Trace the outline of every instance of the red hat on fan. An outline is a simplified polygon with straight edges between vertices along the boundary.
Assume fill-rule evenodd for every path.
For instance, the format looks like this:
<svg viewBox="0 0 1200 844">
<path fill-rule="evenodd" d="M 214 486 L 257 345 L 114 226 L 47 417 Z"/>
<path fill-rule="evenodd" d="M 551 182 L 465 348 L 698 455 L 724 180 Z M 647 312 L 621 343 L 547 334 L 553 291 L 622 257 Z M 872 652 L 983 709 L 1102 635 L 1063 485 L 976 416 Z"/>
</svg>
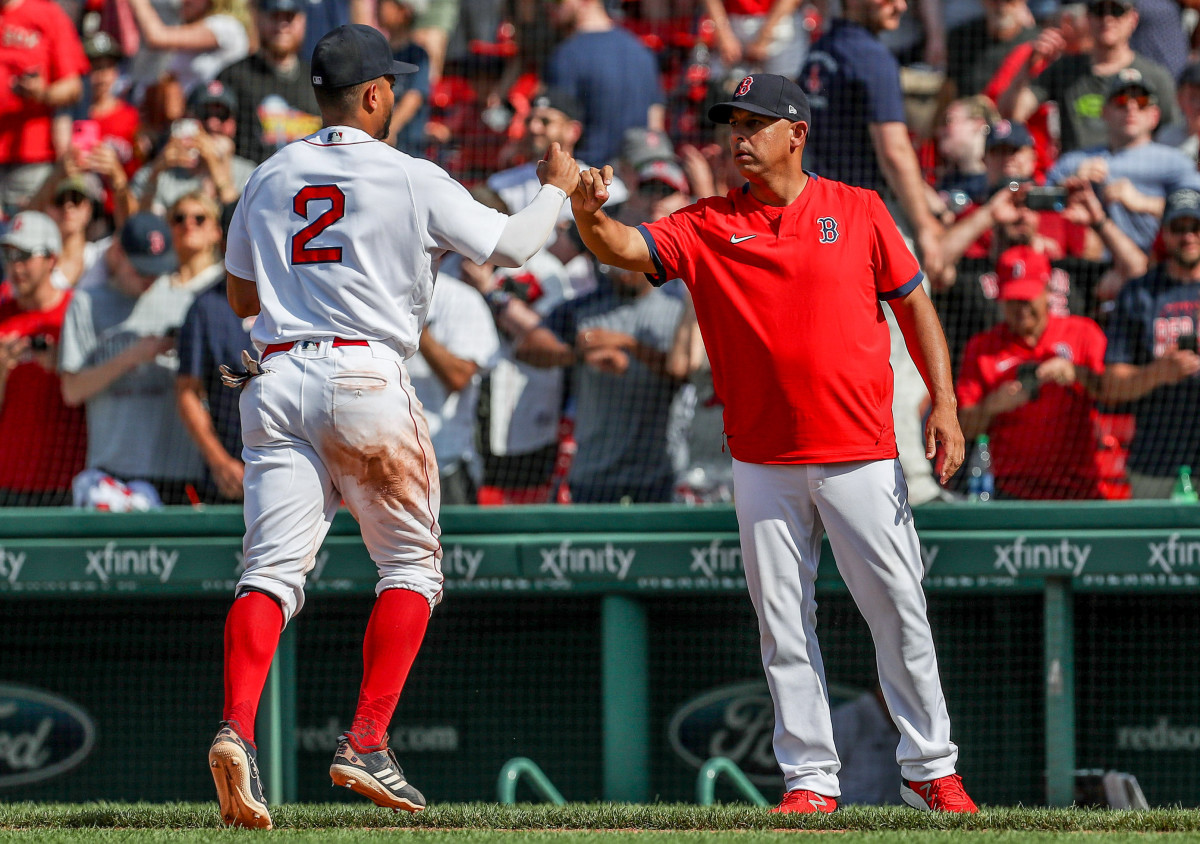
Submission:
<svg viewBox="0 0 1200 844">
<path fill-rule="evenodd" d="M 998 289 L 997 299 L 1001 301 L 1031 301 L 1043 295 L 1051 274 L 1051 265 L 1045 254 L 1036 250 L 1029 246 L 1015 246 L 1006 250 L 1000 255 L 997 265 Z"/>
</svg>

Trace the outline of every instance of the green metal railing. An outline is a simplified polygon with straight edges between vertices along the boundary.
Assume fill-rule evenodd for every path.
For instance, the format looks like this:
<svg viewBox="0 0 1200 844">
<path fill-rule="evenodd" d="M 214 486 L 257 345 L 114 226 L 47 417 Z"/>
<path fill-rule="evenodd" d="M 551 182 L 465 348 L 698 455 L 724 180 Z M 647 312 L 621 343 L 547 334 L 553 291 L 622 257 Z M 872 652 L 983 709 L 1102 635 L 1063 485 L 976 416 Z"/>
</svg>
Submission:
<svg viewBox="0 0 1200 844">
<path fill-rule="evenodd" d="M 712 806 L 715 801 L 715 789 L 718 779 L 723 775 L 752 803 L 757 806 L 766 806 L 771 805 L 751 782 L 740 768 L 730 759 L 723 757 L 715 757 L 706 761 L 701 768 L 696 782 L 696 803 L 702 806 Z"/>
<path fill-rule="evenodd" d="M 522 778 L 526 779 L 531 787 L 543 800 L 558 805 L 565 805 L 566 801 L 550 780 L 535 762 L 525 757 L 517 757 L 508 761 L 502 768 L 499 775 L 497 786 L 498 802 L 509 805 L 516 803 L 517 787 Z"/>
</svg>

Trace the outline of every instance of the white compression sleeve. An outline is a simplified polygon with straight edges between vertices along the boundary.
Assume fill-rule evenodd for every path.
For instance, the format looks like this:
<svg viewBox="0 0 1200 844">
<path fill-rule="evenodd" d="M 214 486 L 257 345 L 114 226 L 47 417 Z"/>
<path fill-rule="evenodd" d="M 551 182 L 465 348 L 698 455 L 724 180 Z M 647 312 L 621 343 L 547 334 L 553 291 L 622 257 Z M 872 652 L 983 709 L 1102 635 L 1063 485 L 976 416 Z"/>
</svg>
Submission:
<svg viewBox="0 0 1200 844">
<path fill-rule="evenodd" d="M 567 198 L 566 193 L 554 185 L 544 184 L 526 208 L 510 216 L 489 260 L 499 266 L 513 268 L 521 266 L 540 250 L 550 236 L 557 221 L 563 204 Z"/>
</svg>

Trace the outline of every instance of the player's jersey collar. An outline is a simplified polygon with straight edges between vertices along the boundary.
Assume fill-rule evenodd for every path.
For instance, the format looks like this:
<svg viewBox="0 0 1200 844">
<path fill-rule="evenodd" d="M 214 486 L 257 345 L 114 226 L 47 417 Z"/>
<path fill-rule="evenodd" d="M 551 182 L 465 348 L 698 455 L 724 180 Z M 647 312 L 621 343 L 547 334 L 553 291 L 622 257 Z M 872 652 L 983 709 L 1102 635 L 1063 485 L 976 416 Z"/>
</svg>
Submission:
<svg viewBox="0 0 1200 844">
<path fill-rule="evenodd" d="M 317 132 L 305 138 L 305 142 L 320 146 L 333 146 L 371 142 L 375 140 L 367 133 L 360 129 L 347 126 L 337 125 L 323 128 Z"/>
</svg>

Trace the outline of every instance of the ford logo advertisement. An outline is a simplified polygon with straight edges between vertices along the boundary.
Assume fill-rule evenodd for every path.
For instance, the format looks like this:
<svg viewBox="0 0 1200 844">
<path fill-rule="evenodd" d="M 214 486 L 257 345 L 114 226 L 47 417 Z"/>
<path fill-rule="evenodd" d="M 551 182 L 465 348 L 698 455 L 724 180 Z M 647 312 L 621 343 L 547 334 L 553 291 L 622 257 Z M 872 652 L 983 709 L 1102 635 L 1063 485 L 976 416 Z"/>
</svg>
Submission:
<svg viewBox="0 0 1200 844">
<path fill-rule="evenodd" d="M 669 741 L 674 752 L 692 767 L 699 769 L 710 757 L 725 756 L 735 762 L 753 783 L 760 786 L 782 786 L 781 774 L 775 759 L 772 746 L 774 723 L 772 702 L 765 680 L 756 680 L 717 688 L 686 702 L 675 712 L 669 724 Z M 829 689 L 831 708 L 847 703 L 862 693 L 858 690 L 832 685 Z"/>
<path fill-rule="evenodd" d="M 40 690 L 24 686 L 0 683 L 0 787 L 24 785 L 47 779 L 74 768 L 86 758 L 95 743 L 95 728 L 91 717 L 76 704 L 62 697 Z"/>
</svg>

